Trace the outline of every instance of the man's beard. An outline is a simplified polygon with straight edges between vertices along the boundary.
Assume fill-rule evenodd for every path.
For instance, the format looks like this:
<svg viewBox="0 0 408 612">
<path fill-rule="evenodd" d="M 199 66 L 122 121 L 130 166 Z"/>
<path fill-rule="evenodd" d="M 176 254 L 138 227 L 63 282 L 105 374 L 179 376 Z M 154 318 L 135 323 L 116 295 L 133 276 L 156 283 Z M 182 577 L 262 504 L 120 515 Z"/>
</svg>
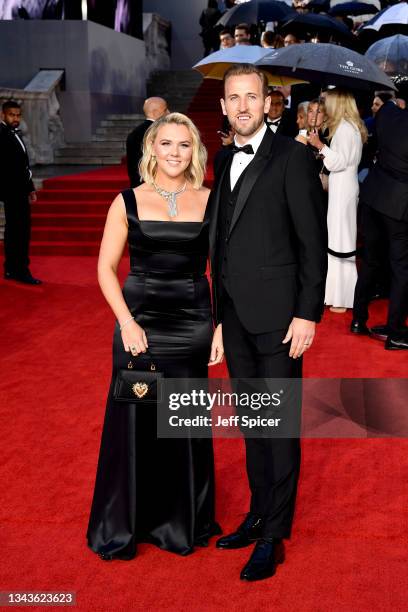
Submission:
<svg viewBox="0 0 408 612">
<path fill-rule="evenodd" d="M 258 131 L 259 127 L 263 124 L 264 120 L 263 114 L 258 120 L 254 118 L 245 126 L 240 125 L 238 119 L 233 119 L 230 123 L 237 134 L 244 136 L 249 136 L 253 134 Z"/>
</svg>

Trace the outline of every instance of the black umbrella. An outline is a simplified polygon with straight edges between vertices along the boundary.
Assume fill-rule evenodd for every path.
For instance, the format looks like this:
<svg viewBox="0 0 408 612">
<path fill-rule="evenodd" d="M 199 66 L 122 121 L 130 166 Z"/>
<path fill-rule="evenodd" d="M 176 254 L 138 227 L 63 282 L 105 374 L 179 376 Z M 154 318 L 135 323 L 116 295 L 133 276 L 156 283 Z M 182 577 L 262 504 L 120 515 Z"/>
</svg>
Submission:
<svg viewBox="0 0 408 612">
<path fill-rule="evenodd" d="M 388 74 L 397 77 L 408 76 L 408 36 L 398 34 L 393 36 L 377 41 L 366 51 L 365 56 L 372 60 Z"/>
<path fill-rule="evenodd" d="M 330 0 L 311 0 L 306 6 L 307 10 L 311 10 L 314 12 L 328 12 L 330 8 Z"/>
<path fill-rule="evenodd" d="M 296 12 L 283 1 L 275 0 L 250 0 L 250 1 L 237 5 L 226 11 L 217 24 L 225 27 L 236 25 L 240 23 L 257 24 L 261 21 L 265 22 L 272 21 L 282 21 L 287 19 L 292 15 L 296 15 Z"/>
<path fill-rule="evenodd" d="M 269 70 L 274 74 L 296 77 L 320 84 L 323 88 L 332 85 L 352 89 L 372 90 L 377 88 L 388 89 L 397 89 L 389 78 L 373 61 L 358 53 L 337 45 L 321 43 L 314 44 L 306 43 L 293 45 L 273 51 L 254 63 L 265 70 Z"/>
<path fill-rule="evenodd" d="M 343 2 L 345 3 L 338 4 L 329 10 L 329 15 L 334 16 L 347 16 L 352 15 L 356 16 L 368 14 L 373 14 L 378 13 L 378 9 L 374 5 L 362 2 Z"/>
<path fill-rule="evenodd" d="M 291 32 L 299 36 L 306 35 L 312 36 L 318 34 L 323 34 L 340 39 L 346 39 L 353 40 L 353 35 L 352 34 L 345 24 L 333 18 L 326 15 L 306 13 L 304 14 L 299 14 L 282 23 L 282 31 Z"/>
</svg>

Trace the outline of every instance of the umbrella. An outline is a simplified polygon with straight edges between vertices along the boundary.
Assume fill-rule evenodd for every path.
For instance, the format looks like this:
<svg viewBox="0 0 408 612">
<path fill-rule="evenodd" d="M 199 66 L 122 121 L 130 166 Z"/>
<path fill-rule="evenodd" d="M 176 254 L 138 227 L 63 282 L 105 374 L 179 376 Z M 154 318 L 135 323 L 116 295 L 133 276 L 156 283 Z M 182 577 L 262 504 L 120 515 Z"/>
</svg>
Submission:
<svg viewBox="0 0 408 612">
<path fill-rule="evenodd" d="M 222 80 L 226 69 L 233 64 L 240 63 L 247 63 L 254 64 L 256 61 L 269 54 L 271 50 L 258 46 L 237 45 L 231 48 L 223 49 L 215 52 L 207 56 L 192 67 L 197 70 L 206 78 Z M 296 78 L 290 75 L 286 76 L 274 75 L 269 71 L 265 71 L 270 86 L 275 85 L 290 85 L 305 82 L 300 78 Z"/>
<path fill-rule="evenodd" d="M 343 2 L 345 3 L 338 4 L 331 8 L 328 15 L 335 16 L 348 16 L 355 15 L 353 16 L 366 15 L 376 13 L 378 13 L 378 8 L 371 4 L 363 2 Z"/>
<path fill-rule="evenodd" d="M 330 0 L 312 0 L 306 4 L 304 8 L 308 9 L 306 10 L 311 10 L 315 12 L 327 12 L 330 8 Z"/>
<path fill-rule="evenodd" d="M 286 19 L 291 15 L 296 15 L 296 12 L 283 1 L 275 0 L 250 0 L 250 1 L 237 5 L 226 11 L 217 24 L 225 27 L 236 25 L 240 23 L 257 24 L 261 21 L 265 22 L 272 21 L 281 21 Z"/>
<path fill-rule="evenodd" d="M 306 34 L 313 35 L 323 33 L 337 38 L 348 39 L 352 39 L 353 35 L 344 23 L 326 15 L 306 13 L 303 13 L 291 18 L 282 24 L 282 31 L 289 31 L 299 35 Z"/>
<path fill-rule="evenodd" d="M 281 49 L 271 50 L 269 54 L 258 60 L 255 64 L 276 74 L 297 76 L 306 80 L 319 83 L 324 87 L 335 85 L 340 87 L 370 90 L 375 88 L 396 89 L 389 77 L 373 62 L 368 58 L 358 53 L 337 45 L 321 43 L 314 44 L 306 43 L 293 45 Z"/>
<path fill-rule="evenodd" d="M 373 61 L 383 70 L 388 74 L 395 76 L 408 75 L 408 36 L 399 34 L 379 40 L 369 47 L 364 55 Z"/>
<path fill-rule="evenodd" d="M 401 2 L 399 3 L 384 9 L 378 13 L 364 25 L 363 30 L 371 29 L 377 31 L 384 28 L 391 30 L 394 35 L 396 33 L 397 27 L 403 31 L 407 29 L 408 23 L 408 6 L 407 2 Z"/>
</svg>

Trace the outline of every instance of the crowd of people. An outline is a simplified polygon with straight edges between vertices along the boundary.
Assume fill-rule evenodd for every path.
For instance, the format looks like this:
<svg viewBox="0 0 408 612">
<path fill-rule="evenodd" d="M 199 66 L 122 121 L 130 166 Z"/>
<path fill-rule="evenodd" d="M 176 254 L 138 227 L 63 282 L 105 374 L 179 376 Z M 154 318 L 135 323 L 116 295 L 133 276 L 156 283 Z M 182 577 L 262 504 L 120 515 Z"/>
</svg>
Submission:
<svg viewBox="0 0 408 612">
<path fill-rule="evenodd" d="M 326 194 L 329 243 L 325 301 L 331 311 L 340 314 L 353 309 L 352 333 L 369 334 L 372 338 L 384 341 L 387 349 L 407 349 L 405 320 L 408 312 L 407 279 L 406 263 L 402 265 L 400 259 L 407 261 L 406 214 L 399 213 L 399 237 L 383 224 L 381 241 L 377 238 L 377 249 L 369 248 L 374 232 L 371 216 L 366 213 L 371 202 L 363 202 L 360 187 L 370 171 L 378 170 L 383 156 L 382 147 L 390 145 L 381 143 L 378 138 L 377 117 L 390 115 L 390 104 L 399 113 L 403 126 L 406 120 L 406 91 L 376 91 L 369 94 L 335 88 L 325 91 L 318 85 L 295 85 L 291 87 L 274 87 L 269 90 L 271 102 L 266 121 L 272 131 L 281 133 L 302 143 L 312 151 L 316 162 L 316 168 Z M 207 27 L 208 34 L 212 16 L 213 50 L 229 48 L 233 46 L 259 44 L 266 48 L 277 49 L 304 42 L 319 43 L 319 36 L 282 29 L 278 23 L 238 24 L 231 28 L 225 28 L 217 23 L 222 13 L 215 2 L 210 2 L 203 14 L 208 16 Z M 370 329 L 366 326 L 368 315 L 367 304 L 376 297 L 390 297 L 390 312 L 397 308 L 398 314 L 396 322 L 389 313 L 388 322 Z M 235 134 L 224 118 L 221 131 L 221 145 L 224 150 L 232 148 Z M 403 182 L 407 179 L 398 162 L 388 160 L 387 169 L 397 181 Z M 347 17 L 338 17 L 352 32 L 358 23 Z M 224 154 L 221 150 L 215 158 L 214 166 L 216 174 Z M 302 2 L 293 7 L 303 13 L 308 11 L 307 3 Z M 358 254 L 362 257 L 360 280 L 358 284 Z M 378 115 L 383 105 L 387 109 Z M 224 8 L 231 8 L 233 2 Z M 402 288 L 396 291 L 395 285 Z"/>
</svg>

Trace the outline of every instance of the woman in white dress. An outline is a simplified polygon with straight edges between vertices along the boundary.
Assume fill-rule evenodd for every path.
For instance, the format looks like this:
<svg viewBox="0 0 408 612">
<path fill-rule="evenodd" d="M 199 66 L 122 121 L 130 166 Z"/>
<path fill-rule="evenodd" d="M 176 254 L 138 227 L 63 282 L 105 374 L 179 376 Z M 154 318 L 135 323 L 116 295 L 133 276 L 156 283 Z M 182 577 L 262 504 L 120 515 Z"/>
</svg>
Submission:
<svg viewBox="0 0 408 612">
<path fill-rule="evenodd" d="M 357 278 L 356 260 L 357 210 L 359 187 L 357 172 L 362 153 L 362 145 L 367 139 L 367 130 L 359 115 L 354 96 L 348 92 L 335 89 L 328 91 L 325 96 L 328 134 L 330 147 L 321 142 L 317 133 L 311 133 L 308 137 L 309 142 L 318 149 L 323 158 L 324 166 L 330 171 L 328 193 L 328 236 L 329 240 L 328 271 L 326 283 L 325 304 L 330 305 L 330 311 L 342 313 L 353 306 L 354 291 Z"/>
</svg>

